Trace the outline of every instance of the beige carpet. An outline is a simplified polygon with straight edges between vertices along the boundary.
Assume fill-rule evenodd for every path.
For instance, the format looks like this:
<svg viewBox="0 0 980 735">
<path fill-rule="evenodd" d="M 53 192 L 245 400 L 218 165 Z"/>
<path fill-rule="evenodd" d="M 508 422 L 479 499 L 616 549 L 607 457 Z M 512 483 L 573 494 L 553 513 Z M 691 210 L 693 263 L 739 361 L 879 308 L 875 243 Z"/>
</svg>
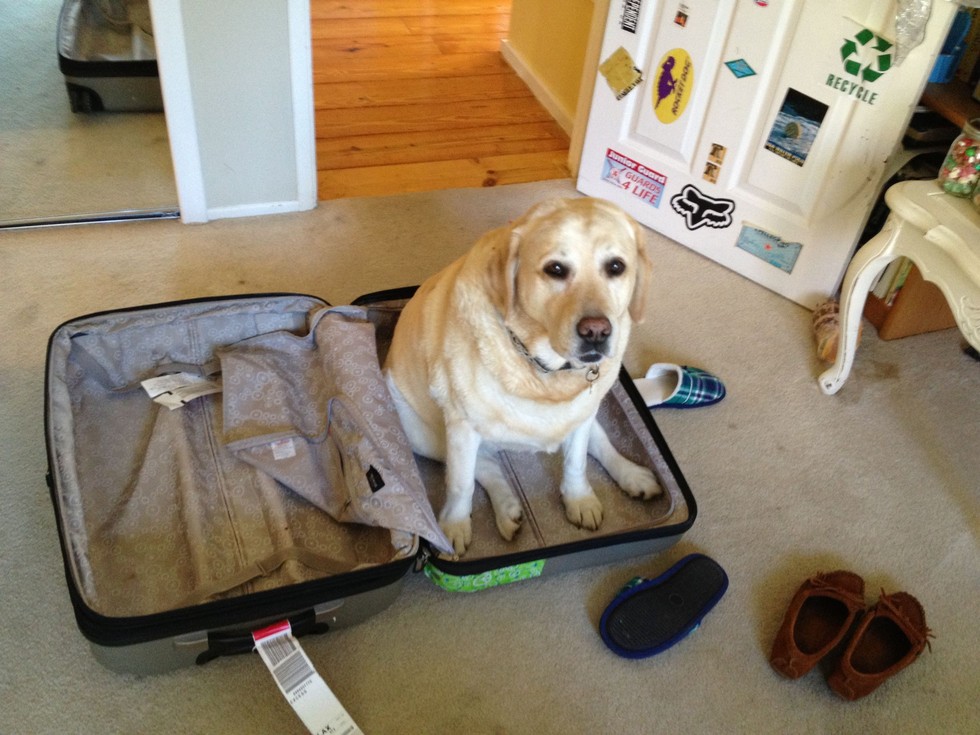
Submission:
<svg viewBox="0 0 980 735">
<path fill-rule="evenodd" d="M 177 197 L 165 120 L 163 113 L 123 113 L 73 114 L 70 109 L 63 76 L 58 66 L 58 16 L 62 0 L 33 0 L 27 3 L 14 0 L 0 0 L 0 181 L 0 225 L 40 218 L 67 218 L 96 213 L 176 207 Z"/>
<path fill-rule="evenodd" d="M 302 641 L 312 661 L 366 733 L 966 733 L 978 731 L 980 568 L 980 434 L 980 365 L 963 355 L 956 330 L 882 343 L 869 326 L 850 380 L 834 398 L 819 392 L 809 312 L 652 233 L 649 244 L 657 267 L 647 321 L 635 334 L 627 365 L 635 375 L 653 361 L 687 362 L 717 372 L 726 382 L 730 395 L 716 407 L 654 414 L 698 501 L 699 517 L 680 543 L 661 554 L 470 595 L 443 593 L 422 576 L 410 576 L 392 607 L 358 625 Z M 46 339 L 59 322 L 88 312 L 179 298 L 270 291 L 308 292 L 340 304 L 368 291 L 417 282 L 463 250 L 479 233 L 519 215 L 534 200 L 575 191 L 568 180 L 508 187 L 329 202 L 308 213 L 189 226 L 169 221 L 0 233 L 0 509 L 0 729 L 5 733 L 303 733 L 257 656 L 236 657 L 153 677 L 114 674 L 95 661 L 74 622 L 45 477 L 43 379 Z M 936 638 L 919 661 L 865 700 L 845 704 L 830 693 L 818 671 L 792 683 L 772 673 L 765 658 L 786 604 L 799 582 L 816 571 L 847 567 L 866 576 L 870 603 L 880 589 L 909 591 L 921 600 Z M 610 654 L 596 633 L 601 611 L 621 585 L 635 574 L 654 575 L 693 550 L 709 554 L 729 572 L 730 590 L 696 633 L 658 658 L 630 662 Z"/>
</svg>

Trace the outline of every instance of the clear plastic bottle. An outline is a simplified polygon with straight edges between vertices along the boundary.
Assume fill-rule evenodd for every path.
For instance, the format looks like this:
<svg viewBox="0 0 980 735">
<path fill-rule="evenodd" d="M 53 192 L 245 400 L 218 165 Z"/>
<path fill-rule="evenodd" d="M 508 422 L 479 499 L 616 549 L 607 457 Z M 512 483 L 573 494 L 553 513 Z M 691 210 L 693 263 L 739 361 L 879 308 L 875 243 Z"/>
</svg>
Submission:
<svg viewBox="0 0 980 735">
<path fill-rule="evenodd" d="M 951 145 L 939 174 L 939 181 L 945 191 L 953 196 L 970 197 L 980 180 L 980 118 L 974 118 L 965 124 L 961 133 Z"/>
</svg>

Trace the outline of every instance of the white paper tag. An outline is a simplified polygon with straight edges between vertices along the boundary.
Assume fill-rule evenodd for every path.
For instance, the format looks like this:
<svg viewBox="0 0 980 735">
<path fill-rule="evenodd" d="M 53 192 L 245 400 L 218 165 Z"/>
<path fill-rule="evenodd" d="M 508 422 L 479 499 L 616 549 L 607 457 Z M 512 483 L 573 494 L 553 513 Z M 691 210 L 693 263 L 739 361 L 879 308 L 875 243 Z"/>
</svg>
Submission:
<svg viewBox="0 0 980 735">
<path fill-rule="evenodd" d="M 221 384 L 190 373 L 175 373 L 144 380 L 141 384 L 146 392 L 154 401 L 167 407 L 171 410 L 182 407 L 187 403 L 203 396 L 222 391 Z"/>
<path fill-rule="evenodd" d="M 291 458 L 297 456 L 293 438 L 284 438 L 270 443 L 274 459 L 278 461 Z"/>
<path fill-rule="evenodd" d="M 287 620 L 253 632 L 256 648 L 287 701 L 313 735 L 363 735 L 363 733 L 317 672 L 296 639 L 291 635 L 291 626 Z"/>
</svg>

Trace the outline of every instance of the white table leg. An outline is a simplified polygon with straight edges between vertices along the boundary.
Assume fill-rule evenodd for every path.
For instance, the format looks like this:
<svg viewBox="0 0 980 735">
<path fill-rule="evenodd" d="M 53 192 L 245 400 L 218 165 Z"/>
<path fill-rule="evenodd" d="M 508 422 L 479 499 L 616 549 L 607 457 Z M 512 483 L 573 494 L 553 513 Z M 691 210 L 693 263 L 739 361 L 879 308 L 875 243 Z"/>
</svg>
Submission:
<svg viewBox="0 0 980 735">
<path fill-rule="evenodd" d="M 875 279 L 897 255 L 895 245 L 906 223 L 892 214 L 881 232 L 859 249 L 847 269 L 841 291 L 841 301 L 839 313 L 840 327 L 837 355 L 834 364 L 819 376 L 818 381 L 823 394 L 831 395 L 837 392 L 846 380 L 852 367 L 857 346 L 860 325 L 868 292 Z"/>
</svg>

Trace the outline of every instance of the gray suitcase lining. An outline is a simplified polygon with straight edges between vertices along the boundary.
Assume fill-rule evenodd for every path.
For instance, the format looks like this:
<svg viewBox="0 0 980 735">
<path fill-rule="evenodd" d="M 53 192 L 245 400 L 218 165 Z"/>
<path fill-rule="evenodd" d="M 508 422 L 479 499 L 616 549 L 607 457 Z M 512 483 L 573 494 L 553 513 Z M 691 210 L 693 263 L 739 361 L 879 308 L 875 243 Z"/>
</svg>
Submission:
<svg viewBox="0 0 980 735">
<path fill-rule="evenodd" d="M 172 412 L 150 401 L 137 383 L 171 364 L 208 365 L 222 348 L 258 335 L 284 330 L 301 337 L 309 328 L 311 315 L 326 305 L 313 297 L 288 295 L 237 298 L 135 309 L 82 318 L 63 325 L 51 337 L 48 364 L 48 438 L 55 497 L 68 567 L 83 602 L 98 614 L 113 617 L 148 615 L 219 599 L 235 597 L 389 563 L 418 551 L 397 545 L 388 529 L 340 522 L 230 452 L 223 442 L 222 393 L 206 396 Z M 556 487 L 561 465 L 558 456 L 532 453 L 506 453 L 501 459 L 525 506 L 525 525 L 512 543 L 499 538 L 485 494 L 477 492 L 474 504 L 474 543 L 465 558 L 467 562 L 538 551 L 573 542 L 615 543 L 615 536 L 662 526 L 682 525 L 690 516 L 685 494 L 622 386 L 618 384 L 603 404 L 600 419 L 621 452 L 654 470 L 666 492 L 647 503 L 627 498 L 592 459 L 588 475 L 606 510 L 603 525 L 596 533 L 575 528 L 566 519 Z M 441 465 L 420 459 L 422 476 L 435 508 L 440 507 L 443 488 Z M 368 312 L 376 326 L 381 358 L 398 309 L 383 305 Z"/>
</svg>

